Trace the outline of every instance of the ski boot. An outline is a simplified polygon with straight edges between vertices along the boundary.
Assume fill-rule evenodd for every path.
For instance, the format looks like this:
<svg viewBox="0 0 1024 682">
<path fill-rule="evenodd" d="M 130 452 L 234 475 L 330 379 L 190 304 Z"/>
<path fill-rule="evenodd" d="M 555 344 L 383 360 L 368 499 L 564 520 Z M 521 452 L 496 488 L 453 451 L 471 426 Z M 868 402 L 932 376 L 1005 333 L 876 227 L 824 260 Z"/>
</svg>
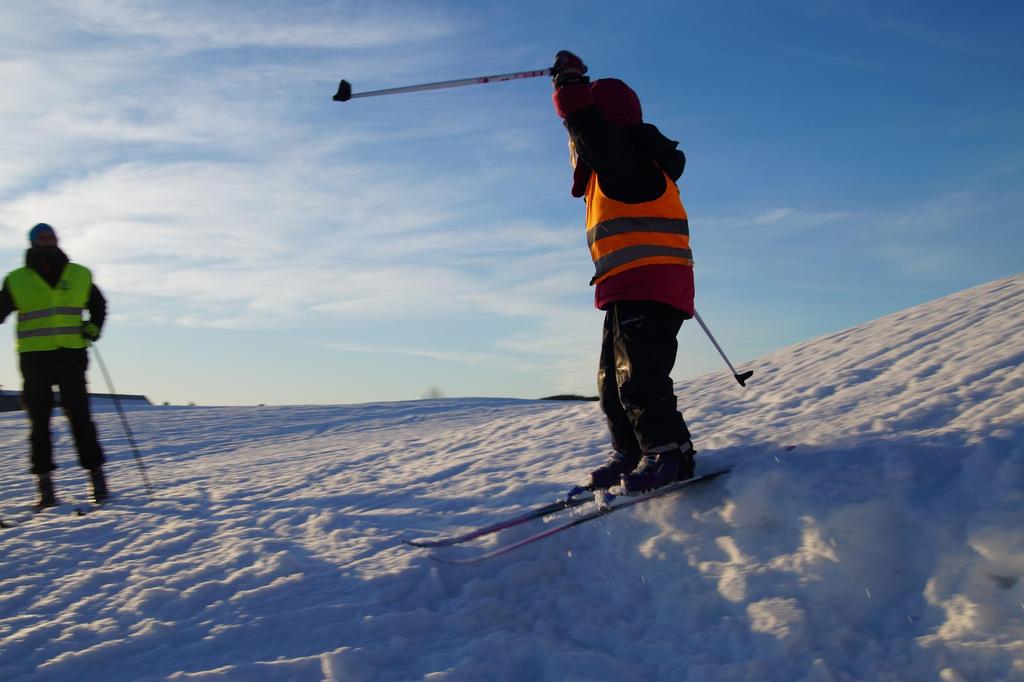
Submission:
<svg viewBox="0 0 1024 682">
<path fill-rule="evenodd" d="M 98 504 L 102 504 L 109 499 L 109 493 L 105 477 L 102 466 L 97 466 L 89 471 L 92 490 L 93 501 Z"/>
<path fill-rule="evenodd" d="M 37 480 L 37 486 L 39 494 L 38 502 L 32 507 L 35 512 L 39 512 L 43 510 L 57 505 L 57 501 L 55 495 L 55 489 L 51 475 L 47 473 L 38 475 Z"/>
<path fill-rule="evenodd" d="M 592 490 L 606 489 L 619 484 L 623 476 L 633 471 L 641 461 L 641 454 L 621 452 L 616 450 L 605 463 L 591 473 L 588 488 Z"/>
<path fill-rule="evenodd" d="M 686 480 L 693 477 L 695 466 L 694 457 L 695 453 L 692 442 L 688 441 L 681 446 L 675 445 L 669 449 L 645 454 L 639 467 L 634 472 L 622 476 L 622 489 L 626 495 L 637 495 L 679 481 Z"/>
</svg>

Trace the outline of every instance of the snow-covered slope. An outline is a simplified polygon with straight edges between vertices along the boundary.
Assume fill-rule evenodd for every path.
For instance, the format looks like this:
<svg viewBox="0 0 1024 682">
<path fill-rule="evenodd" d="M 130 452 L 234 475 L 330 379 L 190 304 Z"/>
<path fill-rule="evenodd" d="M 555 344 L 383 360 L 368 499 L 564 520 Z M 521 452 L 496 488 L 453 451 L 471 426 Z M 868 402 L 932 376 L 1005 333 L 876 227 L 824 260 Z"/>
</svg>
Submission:
<svg viewBox="0 0 1024 682">
<path fill-rule="evenodd" d="M 556 497 L 605 456 L 603 421 L 596 406 L 489 398 L 329 407 L 134 409 L 128 414 L 156 493 L 148 502 L 116 411 L 97 414 L 117 503 L 83 517 L 65 513 L 87 490 L 61 423 L 59 490 L 69 505 L 0 534 L 0 680 L 684 680 L 689 681 L 1024 680 L 1024 276 L 1015 276 L 783 350 L 748 365 L 758 372 L 744 391 L 724 372 L 677 385 L 705 470 L 732 463 L 734 471 L 712 483 L 599 520 L 472 568 L 442 565 L 398 542 L 399 535 L 467 528 Z M 24 461 L 25 418 L 0 415 L 0 441 L 4 446 L 0 511 L 14 516 L 33 496 Z M 478 544 L 509 540 L 529 531 L 520 528 Z"/>
</svg>

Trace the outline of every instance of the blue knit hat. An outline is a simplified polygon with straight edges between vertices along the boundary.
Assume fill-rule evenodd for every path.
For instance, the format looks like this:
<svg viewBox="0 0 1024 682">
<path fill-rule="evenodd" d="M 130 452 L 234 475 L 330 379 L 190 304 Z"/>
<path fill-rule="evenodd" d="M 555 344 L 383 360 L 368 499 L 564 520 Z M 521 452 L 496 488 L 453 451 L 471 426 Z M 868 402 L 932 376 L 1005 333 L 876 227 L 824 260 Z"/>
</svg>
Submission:
<svg viewBox="0 0 1024 682">
<path fill-rule="evenodd" d="M 29 240 L 32 245 L 36 245 L 38 238 L 43 234 L 47 232 L 52 233 L 56 239 L 55 230 L 49 224 L 43 223 L 38 223 L 28 233 Z"/>
</svg>

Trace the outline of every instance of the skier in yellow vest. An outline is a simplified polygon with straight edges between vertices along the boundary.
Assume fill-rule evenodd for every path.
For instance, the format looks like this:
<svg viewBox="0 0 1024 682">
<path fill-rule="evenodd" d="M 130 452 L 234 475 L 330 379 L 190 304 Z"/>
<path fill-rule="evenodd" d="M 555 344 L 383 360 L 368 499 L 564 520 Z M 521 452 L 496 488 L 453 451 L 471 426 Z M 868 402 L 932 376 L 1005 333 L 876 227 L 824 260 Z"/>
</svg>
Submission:
<svg viewBox="0 0 1024 682">
<path fill-rule="evenodd" d="M 606 313 L 598 375 L 599 400 L 610 431 L 613 452 L 610 460 L 591 473 L 589 487 L 599 489 L 620 485 L 630 495 L 694 476 L 694 451 L 687 425 L 677 407 L 671 373 L 677 350 L 676 337 L 683 321 L 694 316 L 694 283 L 688 221 L 676 183 L 683 171 L 685 158 L 675 143 L 643 120 L 640 99 L 622 80 L 604 78 L 591 82 L 581 58 L 567 51 L 560 51 L 552 68 L 554 108 L 568 131 L 574 172 L 572 195 L 586 200 L 586 237 L 594 264 L 595 305 Z"/>
<path fill-rule="evenodd" d="M 40 510 L 57 504 L 52 475 L 56 468 L 52 455 L 50 420 L 54 403 L 53 386 L 59 386 L 61 404 L 69 421 L 81 466 L 89 471 L 94 502 L 104 502 L 109 495 L 102 466 L 105 460 L 91 415 L 86 385 L 87 344 L 98 339 L 106 314 L 106 302 L 86 267 L 71 262 L 60 248 L 54 228 L 42 222 L 29 231 L 30 248 L 26 252 L 25 266 L 8 274 L 0 291 L 0 324 L 11 312 L 18 311 L 16 338 L 24 384 L 22 398 L 30 419 L 31 471 L 37 478 L 39 498 L 35 509 Z M 89 318 L 83 320 L 83 310 L 88 310 Z"/>
</svg>

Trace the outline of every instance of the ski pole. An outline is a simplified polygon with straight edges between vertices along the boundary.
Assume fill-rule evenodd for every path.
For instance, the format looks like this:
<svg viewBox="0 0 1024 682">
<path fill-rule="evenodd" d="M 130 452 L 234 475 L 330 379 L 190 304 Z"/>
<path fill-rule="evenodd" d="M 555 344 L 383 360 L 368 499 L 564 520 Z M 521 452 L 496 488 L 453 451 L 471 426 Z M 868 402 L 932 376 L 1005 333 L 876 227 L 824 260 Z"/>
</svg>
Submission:
<svg viewBox="0 0 1024 682">
<path fill-rule="evenodd" d="M 745 387 L 745 381 L 753 375 L 753 371 L 738 373 L 729 360 L 711 332 L 695 309 L 694 312 L 694 317 L 726 363 L 737 381 L 740 385 Z"/>
<path fill-rule="evenodd" d="M 106 367 L 95 344 L 89 344 L 100 366 L 112 398 L 120 415 L 124 430 L 133 452 L 134 457 L 140 471 L 149 498 L 152 499 L 153 493 L 149 482 L 144 464 L 131 431 L 128 420 L 119 400 L 116 390 L 113 385 Z"/>
<path fill-rule="evenodd" d="M 353 93 L 351 84 L 346 80 L 341 80 L 337 93 L 331 98 L 335 101 L 345 102 L 352 98 L 365 97 L 459 87 L 467 85 L 491 83 L 552 75 L 552 68 L 528 71 L 435 82 L 355 93 Z"/>
</svg>

